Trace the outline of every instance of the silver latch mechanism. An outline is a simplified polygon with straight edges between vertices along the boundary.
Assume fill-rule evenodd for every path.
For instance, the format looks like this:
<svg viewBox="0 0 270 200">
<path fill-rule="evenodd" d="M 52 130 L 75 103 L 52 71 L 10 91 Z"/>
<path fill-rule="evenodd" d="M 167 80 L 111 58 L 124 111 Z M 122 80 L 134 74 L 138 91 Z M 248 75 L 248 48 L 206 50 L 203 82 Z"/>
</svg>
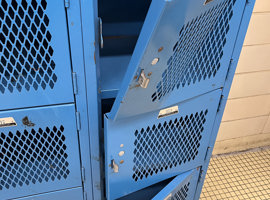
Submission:
<svg viewBox="0 0 270 200">
<path fill-rule="evenodd" d="M 111 168 L 113 169 L 114 173 L 118 173 L 119 171 L 119 166 L 116 164 L 114 159 L 112 159 L 111 162 Z"/>
<path fill-rule="evenodd" d="M 139 76 L 138 81 L 139 85 L 143 88 L 147 88 L 148 85 L 150 80 L 151 79 L 147 78 L 144 72 L 144 70 L 141 70 L 141 72 Z"/>
</svg>

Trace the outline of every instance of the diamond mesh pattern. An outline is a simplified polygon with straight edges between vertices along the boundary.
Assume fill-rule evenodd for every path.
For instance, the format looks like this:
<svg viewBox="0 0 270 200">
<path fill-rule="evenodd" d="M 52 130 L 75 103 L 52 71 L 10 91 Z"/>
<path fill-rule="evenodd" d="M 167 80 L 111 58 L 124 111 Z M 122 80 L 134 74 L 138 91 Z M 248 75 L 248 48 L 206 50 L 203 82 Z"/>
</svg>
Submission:
<svg viewBox="0 0 270 200">
<path fill-rule="evenodd" d="M 206 121 L 206 116 L 209 110 L 205 110 L 191 115 L 164 122 L 163 124 L 154 125 L 151 127 L 144 128 L 135 131 L 135 143 L 134 141 L 135 148 L 133 152 L 134 156 L 133 162 L 134 162 L 132 178 L 136 181 L 138 181 L 148 177 L 179 166 L 195 159 L 198 154 L 198 150 L 200 146 L 200 142 L 202 138 L 202 133 L 204 129 L 204 124 Z"/>
<path fill-rule="evenodd" d="M 186 200 L 188 195 L 188 193 L 190 182 L 189 182 L 182 187 L 175 193 L 171 199 L 172 200 Z"/>
<path fill-rule="evenodd" d="M 24 0 L 19 1 L 13 0 L 9 3 L 5 0 L 1 0 L 0 11 L 0 30 L 1 28 L 0 37 L 0 93 L 8 92 L 13 93 L 15 89 L 20 93 L 24 88 L 27 92 L 31 90 L 31 87 L 35 91 L 41 88 L 44 90 L 49 86 L 52 90 L 58 78 L 54 72 L 55 67 L 55 63 L 52 58 L 54 51 L 50 44 L 52 36 L 48 29 L 49 23 L 49 18 L 46 14 L 46 10 L 47 4 L 46 0 L 42 0 L 38 2 L 35 0 L 28 2 Z"/>
<path fill-rule="evenodd" d="M 17 131 L 14 133 L 10 132 L 7 134 L 1 132 L 0 139 L 0 190 L 18 187 L 33 184 L 63 179 L 66 179 L 70 172 L 68 168 L 69 164 L 67 161 L 68 156 L 65 151 L 67 147 L 65 144 L 64 127 L 61 125 L 58 129 L 55 125 L 52 129 L 46 128 L 44 130 L 40 128 L 37 130 L 33 129 L 30 131 L 26 130 L 22 131 Z"/>
<path fill-rule="evenodd" d="M 223 49 L 226 43 L 226 37 L 230 27 L 229 23 L 233 15 L 233 7 L 236 0 L 226 0 L 189 22 L 181 28 L 179 35 L 179 39 L 173 48 L 173 54 L 169 59 L 167 63 L 168 67 L 162 74 L 162 80 L 156 85 L 156 90 L 152 95 L 152 102 L 157 101 L 175 89 L 179 89 L 189 85 L 194 84 L 203 80 L 210 79 L 215 76 L 220 67 L 220 61 L 223 56 Z"/>
</svg>

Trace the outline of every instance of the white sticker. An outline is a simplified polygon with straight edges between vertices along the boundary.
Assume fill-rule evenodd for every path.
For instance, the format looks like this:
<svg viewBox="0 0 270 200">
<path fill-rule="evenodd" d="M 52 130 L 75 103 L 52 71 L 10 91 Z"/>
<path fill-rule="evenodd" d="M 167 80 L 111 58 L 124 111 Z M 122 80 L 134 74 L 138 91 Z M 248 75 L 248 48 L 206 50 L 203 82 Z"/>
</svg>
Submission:
<svg viewBox="0 0 270 200">
<path fill-rule="evenodd" d="M 8 117 L 6 118 L 0 118 L 0 128 L 6 127 L 17 126 L 17 124 L 13 117 Z"/>
<path fill-rule="evenodd" d="M 161 118 L 176 114 L 178 114 L 179 110 L 178 112 L 178 106 L 175 106 L 161 110 L 160 111 L 158 117 L 158 119 Z"/>
</svg>

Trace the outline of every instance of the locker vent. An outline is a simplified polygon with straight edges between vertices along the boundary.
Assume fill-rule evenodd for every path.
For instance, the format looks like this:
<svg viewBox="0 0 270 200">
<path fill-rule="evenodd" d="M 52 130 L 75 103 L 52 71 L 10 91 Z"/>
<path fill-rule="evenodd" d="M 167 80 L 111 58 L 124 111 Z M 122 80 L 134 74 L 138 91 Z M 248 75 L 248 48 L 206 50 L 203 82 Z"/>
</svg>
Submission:
<svg viewBox="0 0 270 200">
<path fill-rule="evenodd" d="M 187 116 L 178 118 L 151 126 L 153 127 L 148 126 L 146 129 L 136 130 L 135 133 L 135 143 L 134 141 L 135 148 L 133 152 L 134 157 L 133 162 L 134 162 L 132 178 L 136 181 L 142 180 L 143 178 L 147 178 L 154 175 L 179 166 L 195 159 L 198 154 L 201 139 L 208 110 L 206 110 Z"/>
<path fill-rule="evenodd" d="M 0 141 L 0 190 L 4 189 L 14 188 L 20 186 L 33 184 L 63 179 L 66 179 L 70 172 L 68 168 L 69 164 L 67 161 L 68 156 L 66 152 L 65 137 L 63 133 L 64 127 L 61 125 L 58 129 L 54 126 L 51 130 L 48 127 L 44 130 L 40 128 L 37 130 L 33 129 L 30 131 L 26 130 L 22 131 L 10 132 L 7 135 L 1 132 Z"/>
<path fill-rule="evenodd" d="M 186 200 L 188 195 L 188 193 L 190 182 L 189 182 L 182 187 L 175 193 L 171 199 L 172 200 Z"/>
<path fill-rule="evenodd" d="M 55 64 L 52 58 L 54 51 L 50 43 L 52 37 L 50 31 L 48 30 L 49 20 L 48 16 L 45 13 L 47 5 L 46 0 L 42 0 L 38 4 L 35 0 L 29 1 L 23 0 L 19 1 L 13 0 L 10 1 L 2 0 L 0 4 L 0 25 L 1 29 L 0 36 L 0 92 L 4 93 L 8 90 L 11 94 L 16 89 L 19 93 L 24 89 L 28 92 L 32 87 L 35 91 L 41 88 L 44 90 L 49 86 L 52 90 L 58 78 L 54 72 Z"/>
<path fill-rule="evenodd" d="M 230 28 L 229 23 L 233 15 L 233 6 L 236 0 L 226 0 L 189 22 L 181 28 L 179 35 L 179 39 L 173 47 L 173 54 L 169 59 L 167 63 L 168 65 L 167 69 L 163 72 L 161 81 L 157 84 L 156 89 L 152 96 L 152 102 L 159 100 L 166 95 L 175 89 L 179 89 L 204 80 L 214 77 L 220 68 L 220 61 L 223 56 L 223 49 L 226 43 L 226 37 Z"/>
</svg>

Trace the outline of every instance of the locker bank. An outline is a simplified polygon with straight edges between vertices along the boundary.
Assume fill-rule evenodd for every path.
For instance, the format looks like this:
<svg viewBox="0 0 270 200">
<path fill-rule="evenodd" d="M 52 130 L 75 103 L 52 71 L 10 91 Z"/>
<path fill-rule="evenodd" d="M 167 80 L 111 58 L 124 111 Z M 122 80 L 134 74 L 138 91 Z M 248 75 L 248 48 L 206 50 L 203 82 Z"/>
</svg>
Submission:
<svg viewBox="0 0 270 200">
<path fill-rule="evenodd" d="M 41 200 L 84 200 L 115 199 L 194 200 L 199 198 L 205 176 L 234 74 L 253 8 L 255 0 L 129 0 L 0 0 L 0 180 L 0 199 Z"/>
</svg>

